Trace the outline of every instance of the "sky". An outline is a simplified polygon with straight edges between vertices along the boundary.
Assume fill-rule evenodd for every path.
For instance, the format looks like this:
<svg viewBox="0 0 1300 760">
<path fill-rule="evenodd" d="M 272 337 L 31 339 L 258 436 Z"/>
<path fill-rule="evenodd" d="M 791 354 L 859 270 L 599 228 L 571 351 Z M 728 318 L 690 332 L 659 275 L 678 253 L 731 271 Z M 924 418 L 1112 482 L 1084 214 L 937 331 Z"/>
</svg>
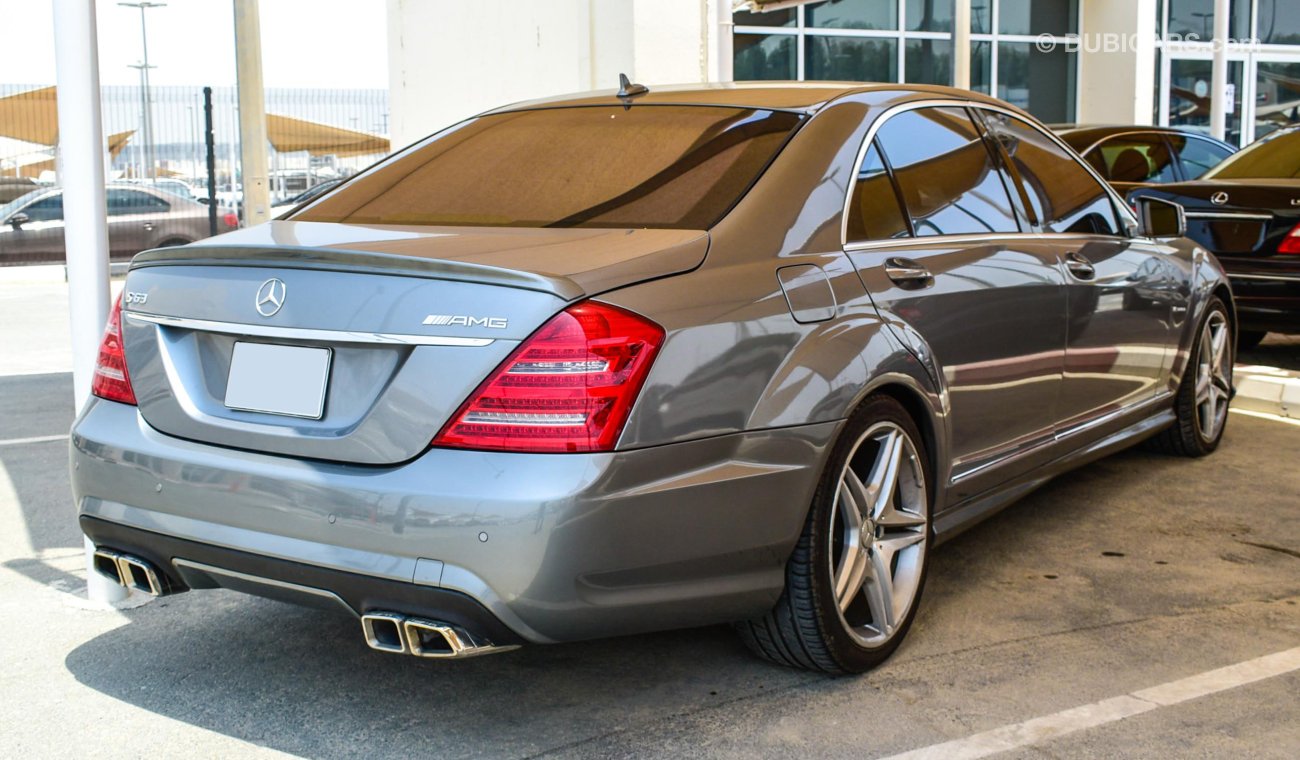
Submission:
<svg viewBox="0 0 1300 760">
<path fill-rule="evenodd" d="M 387 88 L 386 0 L 260 0 L 264 87 Z M 230 85 L 235 83 L 232 0 L 165 0 L 166 7 L 147 10 L 151 85 Z M 0 14 L 5 28 L 0 45 L 0 84 L 55 84 L 54 0 L 0 0 Z M 139 82 L 139 71 L 128 67 L 141 61 L 140 9 L 120 7 L 115 0 L 96 0 L 101 83 L 107 85 L 133 85 Z"/>
</svg>

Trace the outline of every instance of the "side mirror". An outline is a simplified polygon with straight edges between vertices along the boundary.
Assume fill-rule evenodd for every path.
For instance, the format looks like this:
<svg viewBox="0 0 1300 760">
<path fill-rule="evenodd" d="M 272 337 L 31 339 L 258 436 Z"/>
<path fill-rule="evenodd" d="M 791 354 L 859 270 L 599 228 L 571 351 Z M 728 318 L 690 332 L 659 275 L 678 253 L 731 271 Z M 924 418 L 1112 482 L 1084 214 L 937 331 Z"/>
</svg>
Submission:
<svg viewBox="0 0 1300 760">
<path fill-rule="evenodd" d="M 1181 205 L 1164 199 L 1149 197 L 1142 197 L 1137 200 L 1137 208 L 1142 236 L 1152 238 L 1172 238 L 1185 236 L 1187 227 L 1185 211 Z"/>
<path fill-rule="evenodd" d="M 197 202 L 203 205 L 212 205 L 213 201 L 207 197 L 195 197 Z"/>
<path fill-rule="evenodd" d="M 5 222 L 10 225 L 15 229 L 19 229 L 23 225 L 30 222 L 30 218 L 25 212 L 18 212 L 9 217 Z"/>
</svg>

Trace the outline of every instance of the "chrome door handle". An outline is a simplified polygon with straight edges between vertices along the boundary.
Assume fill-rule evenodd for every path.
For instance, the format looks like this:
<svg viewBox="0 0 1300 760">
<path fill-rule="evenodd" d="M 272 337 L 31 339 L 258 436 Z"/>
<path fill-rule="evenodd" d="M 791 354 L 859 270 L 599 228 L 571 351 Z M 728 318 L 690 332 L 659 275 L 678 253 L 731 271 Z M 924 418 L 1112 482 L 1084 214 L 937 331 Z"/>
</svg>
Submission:
<svg viewBox="0 0 1300 760">
<path fill-rule="evenodd" d="M 927 268 L 918 262 L 907 258 L 899 257 L 891 257 L 885 261 L 885 272 L 889 279 L 898 285 L 914 287 L 921 286 L 927 286 L 933 283 L 933 275 Z"/>
<path fill-rule="evenodd" d="M 1094 278 L 1096 273 L 1093 265 L 1086 258 L 1075 252 L 1068 252 L 1065 257 L 1065 263 L 1067 268 L 1072 275 L 1078 279 L 1083 280 L 1090 280 Z"/>
</svg>

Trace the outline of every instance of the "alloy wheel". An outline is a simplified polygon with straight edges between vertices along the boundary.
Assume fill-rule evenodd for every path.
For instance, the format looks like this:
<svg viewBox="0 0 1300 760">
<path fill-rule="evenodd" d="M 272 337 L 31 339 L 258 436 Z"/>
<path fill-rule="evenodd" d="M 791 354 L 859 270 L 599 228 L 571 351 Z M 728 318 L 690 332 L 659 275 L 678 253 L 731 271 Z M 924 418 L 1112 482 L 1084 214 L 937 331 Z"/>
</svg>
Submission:
<svg viewBox="0 0 1300 760">
<path fill-rule="evenodd" d="M 1201 332 L 1197 361 L 1195 395 L 1197 430 L 1204 440 L 1212 441 L 1217 438 L 1225 422 L 1231 395 L 1232 359 L 1231 359 L 1229 326 L 1224 314 L 1217 310 L 1210 313 Z"/>
</svg>

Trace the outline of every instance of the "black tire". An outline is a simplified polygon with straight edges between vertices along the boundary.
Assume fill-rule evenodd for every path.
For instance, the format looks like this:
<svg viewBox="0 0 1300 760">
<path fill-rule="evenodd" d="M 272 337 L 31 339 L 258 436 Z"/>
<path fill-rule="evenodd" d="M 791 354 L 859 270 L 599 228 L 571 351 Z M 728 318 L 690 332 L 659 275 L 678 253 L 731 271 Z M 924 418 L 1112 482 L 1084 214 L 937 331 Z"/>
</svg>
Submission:
<svg viewBox="0 0 1300 760">
<path fill-rule="evenodd" d="M 761 618 L 735 624 L 742 641 L 759 656 L 778 664 L 837 675 L 863 673 L 887 659 L 902 642 L 919 608 L 932 541 L 933 479 L 923 437 L 905 408 L 888 394 L 869 397 L 847 421 L 824 470 L 801 535 L 787 564 L 785 589 L 773 609 Z M 865 434 L 880 423 L 891 423 L 910 438 L 923 485 L 924 525 L 915 529 L 924 537 L 919 553 L 921 569 L 909 607 L 887 639 L 874 646 L 865 645 L 852 632 L 836 602 L 832 575 L 832 526 L 843 470 Z"/>
<path fill-rule="evenodd" d="M 1237 346 L 1237 352 L 1248 351 L 1255 349 L 1267 335 L 1267 332 L 1257 331 L 1241 331 L 1238 333 Z"/>
<path fill-rule="evenodd" d="M 1222 439 L 1227 420 L 1226 407 L 1222 422 L 1208 435 L 1202 430 L 1203 424 L 1198 420 L 1197 385 L 1198 369 L 1202 359 L 1202 336 L 1212 318 L 1222 320 L 1226 325 L 1229 356 L 1227 361 L 1228 385 L 1231 386 L 1231 365 L 1236 360 L 1232 344 L 1232 330 L 1226 306 L 1215 296 L 1207 305 L 1194 335 L 1189 353 L 1188 363 L 1174 400 L 1175 423 L 1146 442 L 1146 448 L 1164 454 L 1196 458 L 1208 455 L 1217 449 Z"/>
</svg>

